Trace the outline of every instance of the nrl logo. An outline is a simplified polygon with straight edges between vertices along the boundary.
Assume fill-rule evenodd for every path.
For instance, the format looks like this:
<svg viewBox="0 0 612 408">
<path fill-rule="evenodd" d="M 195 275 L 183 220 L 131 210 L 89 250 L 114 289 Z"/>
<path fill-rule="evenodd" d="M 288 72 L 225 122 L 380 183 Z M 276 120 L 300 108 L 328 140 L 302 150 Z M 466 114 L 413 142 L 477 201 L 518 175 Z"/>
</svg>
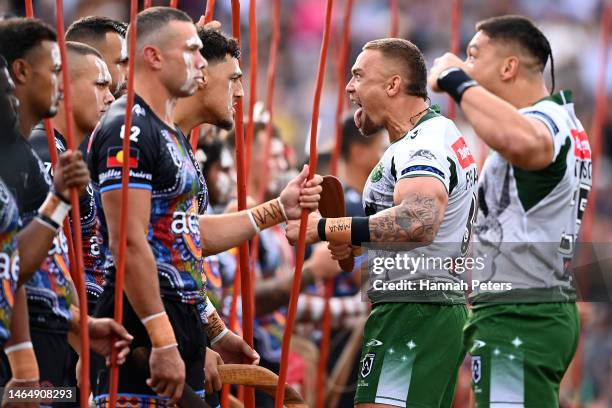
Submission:
<svg viewBox="0 0 612 408">
<path fill-rule="evenodd" d="M 373 365 L 375 358 L 375 353 L 369 353 L 367 354 L 366 354 L 362 363 L 361 374 L 362 378 L 366 378 L 371 372 L 373 367 Z"/>
<path fill-rule="evenodd" d="M 376 339 L 372 339 L 365 345 L 369 347 L 373 347 L 383 345 L 383 342 L 380 341 Z"/>
<path fill-rule="evenodd" d="M 472 379 L 474 384 L 478 384 L 482 378 L 482 366 L 481 357 L 479 356 L 473 356 L 472 358 L 472 362 L 471 366 L 472 370 Z"/>
<path fill-rule="evenodd" d="M 383 166 L 382 162 L 379 162 L 377 166 L 372 170 L 370 177 L 371 183 L 375 183 L 381 180 L 383 175 Z"/>
</svg>

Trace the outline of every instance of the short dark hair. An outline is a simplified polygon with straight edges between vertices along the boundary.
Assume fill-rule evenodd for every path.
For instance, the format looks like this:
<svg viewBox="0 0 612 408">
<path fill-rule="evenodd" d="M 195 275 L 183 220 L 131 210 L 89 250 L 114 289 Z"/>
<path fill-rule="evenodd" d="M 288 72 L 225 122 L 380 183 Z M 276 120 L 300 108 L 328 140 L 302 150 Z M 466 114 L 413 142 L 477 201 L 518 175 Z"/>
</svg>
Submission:
<svg viewBox="0 0 612 408">
<path fill-rule="evenodd" d="M 527 52 L 537 60 L 538 64 L 537 70 L 543 72 L 549 58 L 551 63 L 552 92 L 555 87 L 554 63 L 551 46 L 547 38 L 537 26 L 529 19 L 523 16 L 515 15 L 506 15 L 491 18 L 481 21 L 476 24 L 476 31 L 481 31 L 493 40 L 499 40 L 516 44 Z"/>
<path fill-rule="evenodd" d="M 200 51 L 203 57 L 207 60 L 209 64 L 219 62 L 225 59 L 228 54 L 233 58 L 240 59 L 241 54 L 240 47 L 236 39 L 228 36 L 217 30 L 208 28 L 198 27 L 198 34 L 203 44 L 202 48 Z"/>
<path fill-rule="evenodd" d="M 98 16 L 86 16 L 72 23 L 68 28 L 65 35 L 66 41 L 71 41 L 87 43 L 94 41 L 104 41 L 108 32 L 115 33 L 125 38 L 127 24 L 106 17 Z"/>
<path fill-rule="evenodd" d="M 82 56 L 93 55 L 103 60 L 102 55 L 94 48 L 86 44 L 78 42 L 70 41 L 66 41 L 66 47 L 68 52 L 71 52 Z"/>
<path fill-rule="evenodd" d="M 386 38 L 370 41 L 364 45 L 363 50 L 378 50 L 387 58 L 395 60 L 401 63 L 405 71 L 403 76 L 406 80 L 407 84 L 404 90 L 406 94 L 413 96 L 420 97 L 426 100 L 428 96 L 427 91 L 427 68 L 423 54 L 417 46 L 408 40 L 397 38 Z"/>
<path fill-rule="evenodd" d="M 138 13 L 137 18 L 137 40 L 144 39 L 151 34 L 159 31 L 172 21 L 180 21 L 193 23 L 193 20 L 183 11 L 169 7 L 151 7 Z"/>
<path fill-rule="evenodd" d="M 16 60 L 23 57 L 29 52 L 41 44 L 45 40 L 56 42 L 57 38 L 55 30 L 39 19 L 27 18 L 14 18 L 9 20 L 0 21 L 0 54 L 6 59 L 9 66 Z"/>
<path fill-rule="evenodd" d="M 342 127 L 342 133 L 341 156 L 346 162 L 349 158 L 350 150 L 353 145 L 361 145 L 366 146 L 371 144 L 377 138 L 371 137 L 367 137 L 363 136 L 355 124 L 353 117 L 347 117 L 343 122 Z"/>
</svg>

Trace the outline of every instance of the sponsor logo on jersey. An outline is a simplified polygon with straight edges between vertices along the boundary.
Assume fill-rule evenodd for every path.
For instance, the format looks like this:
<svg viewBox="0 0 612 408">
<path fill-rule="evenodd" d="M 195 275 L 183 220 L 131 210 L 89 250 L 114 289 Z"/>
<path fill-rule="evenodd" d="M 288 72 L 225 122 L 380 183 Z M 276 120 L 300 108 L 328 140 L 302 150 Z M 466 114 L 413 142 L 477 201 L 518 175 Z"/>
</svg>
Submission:
<svg viewBox="0 0 612 408">
<path fill-rule="evenodd" d="M 410 159 L 414 159 L 415 158 L 420 157 L 424 158 L 428 160 L 434 160 L 435 158 L 434 154 L 431 151 L 423 149 L 420 149 L 413 153 Z"/>
<path fill-rule="evenodd" d="M 588 137 L 585 131 L 579 131 L 575 129 L 571 129 L 571 133 L 574 140 L 574 155 L 578 158 L 585 160 L 586 159 L 591 160 L 591 150 L 589 142 Z"/>
<path fill-rule="evenodd" d="M 472 379 L 474 384 L 478 384 L 481 381 L 482 377 L 482 364 L 481 357 L 479 356 L 473 356 L 472 359 L 471 363 L 472 375 Z"/>
<path fill-rule="evenodd" d="M 124 153 L 121 147 L 110 147 L 107 152 L 107 167 L 111 168 L 114 167 L 122 167 L 124 160 Z M 138 168 L 139 150 L 136 148 L 130 148 L 129 168 Z"/>
<path fill-rule="evenodd" d="M 471 165 L 471 164 L 475 164 L 475 160 L 472 155 L 472 154 L 463 137 L 458 138 L 452 145 L 452 147 L 455 153 L 462 168 L 464 169 Z"/>
<path fill-rule="evenodd" d="M 360 372 L 363 379 L 364 378 L 365 378 L 371 373 L 375 359 L 375 353 L 370 353 L 366 354 L 363 361 L 362 362 L 362 367 Z"/>
<path fill-rule="evenodd" d="M 382 162 L 379 162 L 375 168 L 371 171 L 370 178 L 371 182 L 375 183 L 381 180 L 383 175 L 383 166 Z"/>
</svg>

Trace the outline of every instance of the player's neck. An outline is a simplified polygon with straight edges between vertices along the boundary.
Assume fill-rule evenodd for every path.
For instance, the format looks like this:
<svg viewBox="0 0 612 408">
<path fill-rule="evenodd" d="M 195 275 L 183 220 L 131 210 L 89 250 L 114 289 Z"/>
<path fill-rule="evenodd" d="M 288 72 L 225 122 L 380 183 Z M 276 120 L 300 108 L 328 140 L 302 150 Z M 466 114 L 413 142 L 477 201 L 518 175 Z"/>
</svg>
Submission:
<svg viewBox="0 0 612 408">
<path fill-rule="evenodd" d="M 67 140 L 68 131 L 67 127 L 66 118 L 63 107 L 59 109 L 59 110 L 56 116 L 51 119 L 52 127 Z M 75 144 L 75 148 L 80 145 L 84 137 L 84 132 L 76 126 L 76 122 L 73 125 L 73 138 Z"/>
<path fill-rule="evenodd" d="M 33 128 L 41 119 L 36 113 L 29 109 L 29 103 L 27 103 L 27 100 L 22 99 L 18 93 L 16 95 L 20 102 L 18 110 L 19 116 L 19 126 L 18 128 L 20 133 L 24 138 L 28 139 Z"/>
<path fill-rule="evenodd" d="M 385 127 L 388 131 L 390 143 L 393 143 L 401 138 L 414 127 L 418 121 L 427 111 L 428 104 L 421 98 L 407 96 L 397 101 L 399 103 L 390 104 L 388 111 Z"/>
<path fill-rule="evenodd" d="M 135 79 L 134 88 L 135 92 L 143 99 L 156 116 L 157 116 L 167 125 L 172 128 L 175 128 L 174 121 L 174 109 L 176 105 L 177 98 L 170 94 L 167 88 L 164 86 L 157 80 L 146 75 L 139 76 L 137 75 Z"/>
<path fill-rule="evenodd" d="M 503 91 L 503 95 L 498 95 L 503 99 L 518 109 L 524 108 L 532 105 L 543 98 L 550 95 L 550 94 L 543 79 L 535 81 L 529 81 L 522 79 L 524 80 L 519 80 L 511 87 L 509 87 Z"/>
<path fill-rule="evenodd" d="M 191 131 L 193 129 L 200 125 L 207 123 L 200 118 L 193 114 L 190 114 L 188 107 L 178 102 L 174 111 L 174 121 L 185 135 L 188 135 Z"/>
</svg>

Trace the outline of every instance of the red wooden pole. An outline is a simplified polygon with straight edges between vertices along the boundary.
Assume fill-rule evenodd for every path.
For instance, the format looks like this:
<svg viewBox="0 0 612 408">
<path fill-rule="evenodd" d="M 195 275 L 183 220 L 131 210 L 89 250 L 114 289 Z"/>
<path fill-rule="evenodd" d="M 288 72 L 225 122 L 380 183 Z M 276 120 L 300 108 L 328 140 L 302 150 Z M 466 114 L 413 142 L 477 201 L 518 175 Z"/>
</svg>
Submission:
<svg viewBox="0 0 612 408">
<path fill-rule="evenodd" d="M 452 0 L 452 10 L 451 33 L 451 52 L 456 55 L 458 55 L 460 51 L 460 33 L 461 11 L 461 0 Z M 456 116 L 456 106 L 454 101 L 449 95 L 448 100 L 448 119 L 454 120 Z"/>
<path fill-rule="evenodd" d="M 249 259 L 248 242 L 244 242 L 239 247 L 239 256 L 242 310 L 243 339 L 253 348 L 253 326 L 254 314 L 251 278 L 249 264 Z M 246 180 L 244 135 L 243 116 L 243 100 L 239 98 L 236 108 L 235 122 L 236 146 L 238 209 L 242 210 L 246 209 Z M 241 42 L 240 23 L 240 0 L 231 0 L 232 12 L 232 30 L 233 36 L 239 43 Z M 245 407 L 250 408 L 254 408 L 254 390 L 250 387 L 245 390 Z"/>
<path fill-rule="evenodd" d="M 81 377 L 80 393 L 80 407 L 87 407 L 90 392 L 89 369 L 90 364 L 87 301 L 85 285 L 80 217 L 79 196 L 77 188 L 72 188 L 70 192 L 70 199 L 72 207 L 72 214 L 74 234 L 74 263 L 70 268 L 72 277 L 77 289 L 80 306 L 80 321 L 81 357 L 82 372 L 87 374 Z M 56 0 L 56 26 L 61 57 L 64 98 L 64 106 L 66 113 L 66 138 L 68 149 L 74 151 L 78 150 L 74 138 L 74 128 L 70 78 L 67 60 L 67 54 L 64 36 L 63 0 Z M 70 235 L 70 227 L 65 233 Z M 55 148 L 55 141 L 50 147 Z"/>
<path fill-rule="evenodd" d="M 396 38 L 399 34 L 399 13 L 398 0 L 390 0 L 390 12 L 391 16 L 390 29 L 390 34 L 389 34 L 391 38 Z"/>
<path fill-rule="evenodd" d="M 124 137 L 122 149 L 124 157 L 122 165 L 122 195 L 120 219 L 119 252 L 116 267 L 116 280 L 114 310 L 114 319 L 121 324 L 123 315 L 123 291 L 125 275 L 125 260 L 127 249 L 127 221 L 129 216 L 128 212 L 130 147 L 130 137 Z M 127 88 L 127 97 L 124 133 L 129 136 L 132 123 L 132 106 L 134 102 L 134 69 L 137 29 L 138 0 L 131 0 L 130 10 L 129 43 L 128 79 Z M 111 358 L 111 366 L 109 396 L 109 407 L 115 407 L 117 403 L 117 396 L 119 375 L 116 350 L 113 348 L 113 354 Z"/>
<path fill-rule="evenodd" d="M 279 378 L 275 398 L 275 408 L 282 408 L 283 404 L 285 389 L 285 384 L 288 371 L 288 359 L 289 355 L 291 338 L 296 316 L 297 308 L 297 300 L 299 296 L 302 269 L 304 261 L 305 249 L 305 241 L 306 225 L 308 217 L 308 210 L 303 210 L 301 216 L 296 259 L 296 268 L 293 281 L 286 323 L 282 343 L 282 349 Z M 326 16 L 318 70 L 317 74 L 315 94 L 313 102 L 313 109 L 311 125 L 310 144 L 309 173 L 309 180 L 313 177 L 315 173 L 317 164 L 317 137 L 320 102 L 324 78 L 330 34 L 333 0 L 327 0 L 326 5 Z"/>
</svg>

